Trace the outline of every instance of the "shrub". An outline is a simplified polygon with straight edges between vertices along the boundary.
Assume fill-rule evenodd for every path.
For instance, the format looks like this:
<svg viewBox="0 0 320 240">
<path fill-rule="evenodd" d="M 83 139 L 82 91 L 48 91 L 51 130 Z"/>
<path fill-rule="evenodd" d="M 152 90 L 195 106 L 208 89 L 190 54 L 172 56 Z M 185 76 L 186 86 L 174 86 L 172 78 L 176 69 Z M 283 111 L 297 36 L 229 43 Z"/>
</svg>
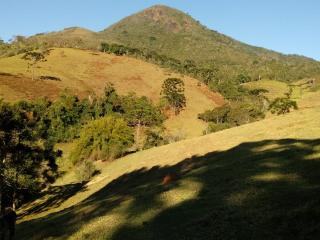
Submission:
<svg viewBox="0 0 320 240">
<path fill-rule="evenodd" d="M 112 116 L 108 116 L 106 117 L 92 121 L 83 128 L 75 148 L 71 154 L 71 158 L 74 163 L 76 163 L 87 158 L 91 158 L 93 160 L 102 159 L 106 159 L 110 160 L 118 157 L 124 154 L 128 148 L 132 145 L 134 141 L 133 132 L 131 128 L 127 126 L 127 122 L 120 118 Z"/>
<path fill-rule="evenodd" d="M 227 129 L 232 127 L 232 125 L 228 123 L 217 123 L 219 124 L 211 122 L 208 125 L 207 129 L 204 132 L 204 134 L 207 134 L 217 132 L 222 130 Z"/>
<path fill-rule="evenodd" d="M 75 171 L 76 177 L 80 182 L 86 182 L 90 180 L 96 171 L 96 169 L 94 165 L 91 161 L 87 160 L 84 160 L 78 165 Z"/>
<path fill-rule="evenodd" d="M 148 129 L 146 132 L 146 138 L 144 146 L 144 149 L 148 149 L 154 147 L 163 145 L 168 144 L 168 140 L 164 134 L 163 129 L 159 128 L 155 128 L 151 129 Z"/>
<path fill-rule="evenodd" d="M 276 114 L 279 115 L 288 113 L 292 110 L 290 109 L 298 109 L 297 102 L 292 100 L 287 97 L 283 98 L 276 98 L 270 105 L 269 110 L 270 110 L 272 114 Z"/>
<path fill-rule="evenodd" d="M 198 113 L 198 118 L 206 122 L 215 122 L 216 124 L 221 123 L 223 123 L 227 121 L 228 114 L 229 114 L 231 110 L 230 106 L 226 105 L 224 106 L 218 107 L 212 110 L 208 110 L 203 113 L 199 114 Z"/>
</svg>

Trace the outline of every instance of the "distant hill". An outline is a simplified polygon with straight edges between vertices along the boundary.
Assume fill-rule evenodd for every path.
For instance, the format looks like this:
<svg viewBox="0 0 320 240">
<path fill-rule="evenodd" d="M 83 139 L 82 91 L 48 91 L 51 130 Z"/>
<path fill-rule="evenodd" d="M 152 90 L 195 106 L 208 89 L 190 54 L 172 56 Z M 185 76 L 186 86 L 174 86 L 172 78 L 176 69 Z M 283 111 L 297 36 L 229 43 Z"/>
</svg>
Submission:
<svg viewBox="0 0 320 240">
<path fill-rule="evenodd" d="M 93 49 L 97 47 L 102 40 L 100 37 L 100 34 L 94 32 L 84 28 L 76 27 L 71 27 L 65 29 L 61 31 L 46 33 L 41 33 L 34 36 L 28 38 L 28 41 L 32 43 L 42 45 L 46 45 L 52 47 L 69 47 L 78 48 Z"/>
<path fill-rule="evenodd" d="M 157 53 L 176 59 L 182 62 L 188 60 L 198 66 L 203 68 L 216 69 L 218 80 L 233 80 L 240 74 L 248 75 L 252 79 L 264 78 L 283 81 L 290 81 L 308 77 L 320 76 L 320 63 L 312 59 L 306 57 L 295 55 L 286 55 L 273 51 L 258 47 L 251 46 L 210 29 L 204 26 L 187 14 L 175 9 L 166 6 L 156 5 L 128 17 L 100 32 L 93 32 L 89 30 L 76 27 L 68 28 L 58 32 L 39 34 L 26 39 L 21 39 L 20 43 L 15 45 L 11 51 L 11 55 L 18 50 L 20 45 L 43 47 L 66 47 L 97 50 L 102 42 L 121 44 L 130 47 Z"/>
<path fill-rule="evenodd" d="M 114 42 L 138 48 L 146 49 L 178 59 L 182 61 L 189 59 L 200 65 L 208 67 L 214 67 L 218 69 L 219 77 L 223 79 L 236 77 L 240 73 L 249 74 L 252 78 L 265 77 L 270 79 L 287 80 L 294 80 L 298 78 L 306 77 L 316 73 L 320 73 L 320 63 L 306 57 L 291 55 L 285 55 L 262 48 L 252 46 L 245 44 L 212 30 L 208 29 L 190 16 L 178 10 L 161 5 L 157 5 L 126 18 L 106 29 L 101 33 L 108 42 Z"/>
</svg>

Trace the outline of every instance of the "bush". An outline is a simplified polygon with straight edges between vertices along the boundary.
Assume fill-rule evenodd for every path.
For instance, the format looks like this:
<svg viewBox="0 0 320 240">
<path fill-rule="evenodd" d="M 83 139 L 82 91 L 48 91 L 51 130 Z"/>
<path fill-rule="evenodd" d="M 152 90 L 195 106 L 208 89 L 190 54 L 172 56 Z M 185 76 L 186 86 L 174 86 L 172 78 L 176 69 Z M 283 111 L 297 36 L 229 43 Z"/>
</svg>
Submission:
<svg viewBox="0 0 320 240">
<path fill-rule="evenodd" d="M 217 123 L 219 124 L 211 122 L 208 125 L 207 129 L 204 131 L 204 135 L 207 134 L 216 132 L 226 129 L 233 127 L 231 124 L 227 123 Z"/>
<path fill-rule="evenodd" d="M 134 142 L 133 131 L 130 127 L 127 126 L 127 122 L 120 118 L 112 116 L 108 116 L 106 117 L 92 121 L 83 128 L 80 134 L 80 137 L 77 143 L 75 148 L 71 154 L 71 158 L 74 163 L 76 163 L 87 158 L 94 160 L 100 159 L 104 159 L 111 160 L 120 156 L 124 154 L 126 151 Z"/>
<path fill-rule="evenodd" d="M 221 123 L 223 123 L 227 121 L 228 115 L 229 114 L 231 110 L 230 106 L 226 105 L 224 106 L 218 107 L 212 110 L 208 110 L 203 113 L 199 114 L 198 113 L 198 118 L 206 122 L 215 122 L 216 124 Z"/>
<path fill-rule="evenodd" d="M 155 128 L 153 129 L 148 129 L 146 132 L 146 138 L 144 146 L 144 149 L 148 149 L 154 147 L 160 146 L 163 145 L 168 144 L 168 140 L 164 134 L 163 129 L 159 128 Z"/>
<path fill-rule="evenodd" d="M 84 160 L 78 165 L 75 171 L 76 177 L 80 182 L 85 182 L 89 181 L 96 171 L 96 169 L 94 165 L 91 161 L 87 160 Z"/>
<path fill-rule="evenodd" d="M 269 110 L 270 110 L 272 114 L 276 114 L 279 115 L 288 113 L 292 110 L 290 109 L 298 109 L 297 102 L 292 100 L 287 97 L 283 98 L 276 98 L 270 105 Z"/>
</svg>

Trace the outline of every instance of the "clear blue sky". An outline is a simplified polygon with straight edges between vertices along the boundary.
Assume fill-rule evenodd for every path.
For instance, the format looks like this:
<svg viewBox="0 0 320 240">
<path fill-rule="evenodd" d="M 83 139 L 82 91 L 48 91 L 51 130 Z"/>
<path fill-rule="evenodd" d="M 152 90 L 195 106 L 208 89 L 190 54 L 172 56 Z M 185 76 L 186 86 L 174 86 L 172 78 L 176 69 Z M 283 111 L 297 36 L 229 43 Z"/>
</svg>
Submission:
<svg viewBox="0 0 320 240">
<path fill-rule="evenodd" d="M 160 1 L 146 0 L 42 0 L 0 0 L 0 38 L 7 40 L 16 35 L 24 35 L 28 36 L 36 33 L 60 30 L 66 27 L 75 26 L 85 27 L 95 31 L 99 31 L 125 17 L 154 4 L 164 4 L 181 10 L 188 13 L 206 26 L 244 42 L 286 53 L 294 53 L 314 58 L 320 60 L 320 0 L 314 0 L 169 0 Z"/>
</svg>

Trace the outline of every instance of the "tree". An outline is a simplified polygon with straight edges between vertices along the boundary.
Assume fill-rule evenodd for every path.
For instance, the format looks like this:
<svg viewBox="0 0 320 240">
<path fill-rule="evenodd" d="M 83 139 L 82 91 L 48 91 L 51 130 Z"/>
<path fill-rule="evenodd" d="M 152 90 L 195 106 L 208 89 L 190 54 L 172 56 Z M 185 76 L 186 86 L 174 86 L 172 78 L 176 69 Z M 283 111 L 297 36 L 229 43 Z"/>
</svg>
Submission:
<svg viewBox="0 0 320 240">
<path fill-rule="evenodd" d="M 138 97 L 134 94 L 130 94 L 122 99 L 122 105 L 125 119 L 127 120 L 130 126 L 136 127 L 136 140 L 137 144 L 139 144 L 141 132 L 141 127 L 148 127 L 160 125 L 164 120 L 164 118 L 160 110 L 152 104 L 152 103 L 148 98 L 144 96 L 142 97 Z"/>
<path fill-rule="evenodd" d="M 164 81 L 162 88 L 161 94 L 171 107 L 174 108 L 176 116 L 186 105 L 186 98 L 184 92 L 185 88 L 184 87 L 184 83 L 181 79 L 175 78 L 169 78 Z"/>
<path fill-rule="evenodd" d="M 47 62 L 46 57 L 49 53 L 49 51 L 41 52 L 30 51 L 30 52 L 25 53 L 22 58 L 23 59 L 27 61 L 28 61 L 28 68 L 31 68 L 32 74 L 32 80 L 34 80 L 35 69 L 38 65 L 41 62 L 45 62 L 46 60 Z"/>
<path fill-rule="evenodd" d="M 270 104 L 269 109 L 270 110 L 272 114 L 276 114 L 279 115 L 289 113 L 293 108 L 294 110 L 298 109 L 297 102 L 290 99 L 291 98 L 285 97 L 283 98 L 277 98 Z"/>
<path fill-rule="evenodd" d="M 133 136 L 133 132 L 131 128 L 127 126 L 127 122 L 120 118 L 113 116 L 108 116 L 103 118 L 89 122 L 81 131 L 79 140 L 77 142 L 76 146 L 71 154 L 71 158 L 74 163 L 78 163 L 83 161 L 87 158 L 90 158 L 94 160 L 101 159 L 106 159 L 110 160 L 120 156 L 132 145 L 134 141 Z"/>
<path fill-rule="evenodd" d="M 292 95 L 293 91 L 292 87 L 290 87 L 288 92 L 286 94 L 285 92 L 285 97 L 279 97 L 275 99 L 271 103 L 269 107 L 269 111 L 270 110 L 272 114 L 275 114 L 279 115 L 289 113 L 293 108 L 294 110 L 298 109 L 297 102 L 293 100 L 290 99 Z"/>
<path fill-rule="evenodd" d="M 95 119 L 105 116 L 108 114 L 118 113 L 122 113 L 123 111 L 121 104 L 121 98 L 114 87 L 111 83 L 108 83 L 105 88 L 104 90 L 104 94 L 102 97 L 94 99 L 92 106 L 93 106 L 93 115 Z"/>
<path fill-rule="evenodd" d="M 57 169 L 55 162 L 58 153 L 53 150 L 53 145 L 49 144 L 39 133 L 36 128 L 37 122 L 33 116 L 32 106 L 24 101 L 11 105 L 0 101 L 0 139 L 1 143 L 0 152 L 0 183 L 1 205 L 2 210 L 10 204 L 15 208 L 15 200 L 21 191 L 27 192 L 31 192 L 39 190 L 49 182 L 53 181 L 55 177 L 55 173 Z"/>
<path fill-rule="evenodd" d="M 64 142 L 74 138 L 78 133 L 78 129 L 82 120 L 85 111 L 84 106 L 77 96 L 70 94 L 67 90 L 60 95 L 58 99 L 49 106 L 43 118 L 43 122 L 49 124 L 48 134 L 51 139 L 55 142 Z"/>
</svg>

